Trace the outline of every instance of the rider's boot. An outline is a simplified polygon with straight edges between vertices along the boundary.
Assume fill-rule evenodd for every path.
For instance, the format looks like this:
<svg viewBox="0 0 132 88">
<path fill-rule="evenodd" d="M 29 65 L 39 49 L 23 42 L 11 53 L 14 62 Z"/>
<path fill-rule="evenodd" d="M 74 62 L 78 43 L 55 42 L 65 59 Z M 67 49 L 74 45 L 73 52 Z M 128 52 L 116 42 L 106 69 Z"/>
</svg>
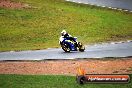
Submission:
<svg viewBox="0 0 132 88">
<path fill-rule="evenodd" d="M 76 47 L 78 47 L 78 41 L 75 42 Z"/>
</svg>

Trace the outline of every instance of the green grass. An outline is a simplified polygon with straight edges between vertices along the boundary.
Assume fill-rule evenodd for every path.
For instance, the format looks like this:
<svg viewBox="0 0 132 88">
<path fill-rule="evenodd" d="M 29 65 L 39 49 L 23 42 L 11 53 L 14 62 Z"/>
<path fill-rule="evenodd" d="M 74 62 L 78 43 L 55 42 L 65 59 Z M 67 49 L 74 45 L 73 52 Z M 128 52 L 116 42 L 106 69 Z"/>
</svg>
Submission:
<svg viewBox="0 0 132 88">
<path fill-rule="evenodd" d="M 25 3 L 27 3 L 34 7 L 38 7 L 36 8 L 24 9 L 14 9 L 0 8 L 0 51 L 19 50 L 40 49 L 42 49 L 50 47 L 57 47 L 59 46 L 58 41 L 59 36 L 62 29 L 66 29 L 71 35 L 76 36 L 78 37 L 79 41 L 80 41 L 86 44 L 93 43 L 112 41 L 118 41 L 123 40 L 132 39 L 132 14 L 119 11 L 117 11 L 86 5 L 78 4 L 67 2 L 63 0 L 12 0 L 15 1 L 19 1 Z"/>
<path fill-rule="evenodd" d="M 130 83 L 124 84 L 89 84 L 81 85 L 77 84 L 75 79 L 77 79 L 73 76 L 63 76 L 57 75 L 59 76 L 51 75 L 0 75 L 0 88 L 132 88 L 132 80 Z M 131 77 L 132 79 L 132 74 Z"/>
</svg>

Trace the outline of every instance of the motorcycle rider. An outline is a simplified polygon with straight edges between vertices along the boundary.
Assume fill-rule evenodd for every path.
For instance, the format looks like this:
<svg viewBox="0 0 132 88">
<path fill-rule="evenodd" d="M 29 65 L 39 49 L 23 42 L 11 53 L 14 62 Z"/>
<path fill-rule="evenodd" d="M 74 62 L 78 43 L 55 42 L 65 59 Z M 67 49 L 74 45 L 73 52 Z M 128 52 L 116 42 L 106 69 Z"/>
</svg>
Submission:
<svg viewBox="0 0 132 88">
<path fill-rule="evenodd" d="M 74 42 L 75 42 L 76 45 L 78 45 L 78 43 L 74 37 L 73 37 L 64 30 L 62 30 L 61 35 L 61 37 L 65 38 Z"/>
</svg>

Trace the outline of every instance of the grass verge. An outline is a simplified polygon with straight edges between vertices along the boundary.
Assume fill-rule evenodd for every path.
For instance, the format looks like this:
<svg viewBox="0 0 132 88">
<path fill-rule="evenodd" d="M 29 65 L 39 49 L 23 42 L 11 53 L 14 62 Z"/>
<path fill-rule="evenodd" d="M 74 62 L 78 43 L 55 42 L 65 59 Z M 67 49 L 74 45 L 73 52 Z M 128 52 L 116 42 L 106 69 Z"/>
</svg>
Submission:
<svg viewBox="0 0 132 88">
<path fill-rule="evenodd" d="M 126 84 L 90 84 L 80 85 L 76 83 L 75 78 L 74 76 L 68 76 L 52 75 L 0 75 L 0 87 L 3 88 L 63 88 L 61 87 L 66 88 L 83 88 L 81 87 L 86 88 L 131 88 L 132 86 L 132 80 L 130 83 Z M 132 75 L 130 75 L 131 77 L 132 79 Z"/>
<path fill-rule="evenodd" d="M 38 8 L 22 9 L 18 9 L 0 8 L 0 20 L 1 18 L 0 27 L 0 51 L 19 50 L 40 49 L 42 49 L 50 47 L 57 47 L 59 46 L 58 41 L 59 36 L 62 29 L 66 29 L 71 35 L 76 36 L 78 37 L 79 41 L 80 41 L 86 44 L 93 43 L 108 41 L 118 41 L 123 40 L 132 39 L 132 14 L 120 11 L 116 11 L 102 8 L 98 8 L 98 7 L 80 4 L 70 3 L 71 2 L 66 2 L 63 0 L 13 0 L 13 1 L 26 3 L 31 5 L 31 6 L 36 7 Z"/>
</svg>

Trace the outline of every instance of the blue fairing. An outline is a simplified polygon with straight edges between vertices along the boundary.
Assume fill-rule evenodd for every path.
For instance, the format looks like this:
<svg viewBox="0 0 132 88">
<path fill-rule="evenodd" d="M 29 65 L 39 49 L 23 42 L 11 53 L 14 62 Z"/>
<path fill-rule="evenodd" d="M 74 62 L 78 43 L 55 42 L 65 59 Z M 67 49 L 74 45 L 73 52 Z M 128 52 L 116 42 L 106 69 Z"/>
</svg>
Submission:
<svg viewBox="0 0 132 88">
<path fill-rule="evenodd" d="M 73 42 L 73 41 L 68 40 L 70 39 L 64 38 L 63 43 L 68 45 L 71 51 L 77 51 L 77 48 Z M 75 38 L 75 40 L 76 40 L 76 39 Z"/>
</svg>

